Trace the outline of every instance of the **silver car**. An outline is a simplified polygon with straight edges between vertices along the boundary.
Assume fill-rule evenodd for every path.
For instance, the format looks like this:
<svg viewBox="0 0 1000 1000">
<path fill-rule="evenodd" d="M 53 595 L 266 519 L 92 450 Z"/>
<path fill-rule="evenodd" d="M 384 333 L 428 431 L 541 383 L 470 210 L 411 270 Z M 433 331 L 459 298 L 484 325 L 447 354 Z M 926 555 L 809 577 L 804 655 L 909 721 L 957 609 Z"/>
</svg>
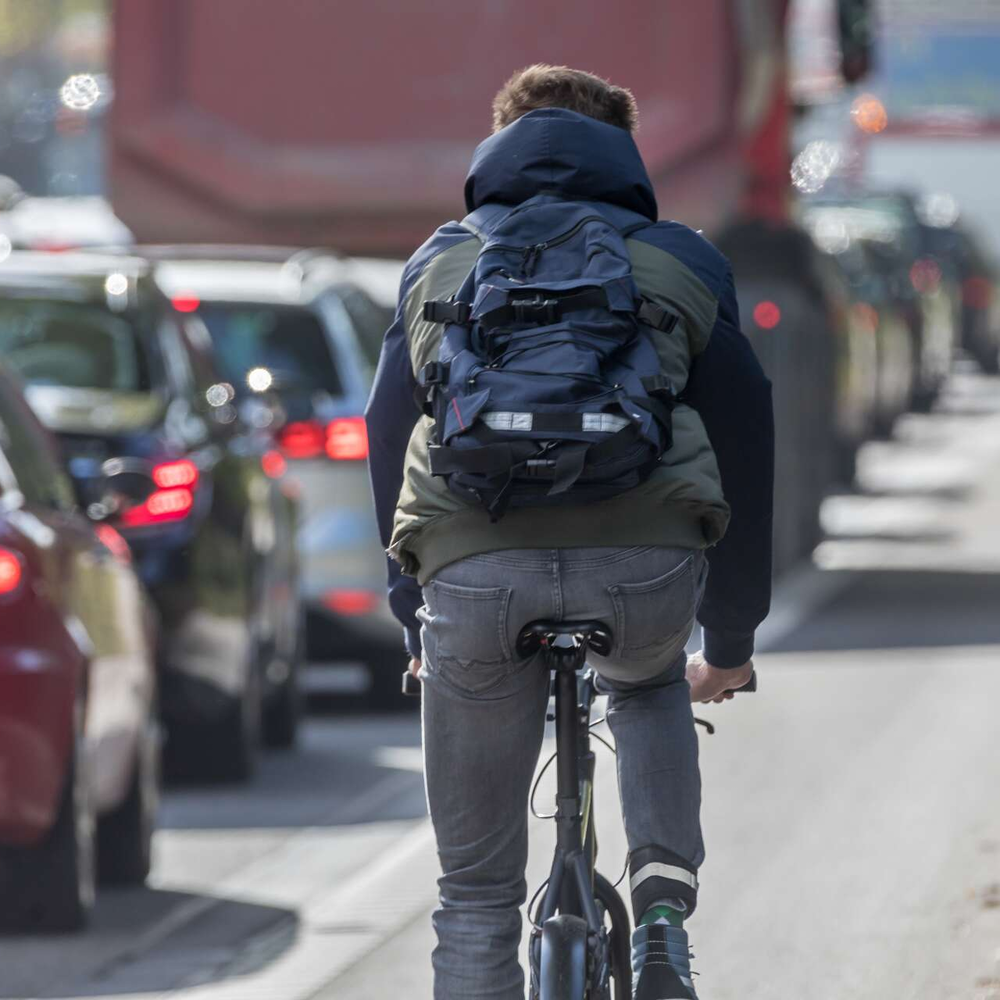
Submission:
<svg viewBox="0 0 1000 1000">
<path fill-rule="evenodd" d="M 253 418 L 276 442 L 268 460 L 285 467 L 300 491 L 301 526 L 298 543 L 306 626 L 307 666 L 302 675 L 307 690 L 371 688 L 381 699 L 394 697 L 404 656 L 400 629 L 387 606 L 384 557 L 374 516 L 366 464 L 368 446 L 363 413 L 384 333 L 392 321 L 402 262 L 342 259 L 330 253 L 268 248 L 159 246 L 138 250 L 156 262 L 155 278 L 178 310 L 201 319 L 212 338 L 218 366 L 245 406 L 260 410 Z"/>
</svg>

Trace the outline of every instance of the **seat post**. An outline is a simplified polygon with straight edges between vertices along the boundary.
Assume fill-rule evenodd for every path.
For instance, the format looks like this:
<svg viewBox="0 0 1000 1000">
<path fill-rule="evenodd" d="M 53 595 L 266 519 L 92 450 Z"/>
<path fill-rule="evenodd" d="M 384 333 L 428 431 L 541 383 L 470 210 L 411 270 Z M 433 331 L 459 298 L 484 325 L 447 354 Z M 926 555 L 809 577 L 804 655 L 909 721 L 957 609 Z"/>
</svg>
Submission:
<svg viewBox="0 0 1000 1000">
<path fill-rule="evenodd" d="M 579 713 L 577 701 L 577 673 L 566 664 L 562 669 L 557 669 L 555 679 L 555 703 L 557 755 L 557 806 L 556 821 L 558 846 L 568 853 L 581 850 L 581 840 L 579 755 Z"/>
</svg>

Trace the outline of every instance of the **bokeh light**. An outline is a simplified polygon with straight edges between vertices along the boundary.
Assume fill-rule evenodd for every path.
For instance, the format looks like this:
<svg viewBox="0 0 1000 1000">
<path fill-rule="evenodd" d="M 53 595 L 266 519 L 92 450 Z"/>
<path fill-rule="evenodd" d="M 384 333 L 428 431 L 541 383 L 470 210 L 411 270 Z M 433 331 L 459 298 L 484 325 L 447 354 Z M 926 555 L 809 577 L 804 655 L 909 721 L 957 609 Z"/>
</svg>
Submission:
<svg viewBox="0 0 1000 1000">
<path fill-rule="evenodd" d="M 59 93 L 62 104 L 71 110 L 84 111 L 94 107 L 101 95 L 100 85 L 94 76 L 90 74 L 74 74 L 67 78 L 60 89 Z"/>
<path fill-rule="evenodd" d="M 273 382 L 273 377 L 271 373 L 268 369 L 261 367 L 257 367 L 248 372 L 246 378 L 247 384 L 250 389 L 255 392 L 265 392 L 270 388 Z"/>
<path fill-rule="evenodd" d="M 886 110 L 882 102 L 875 96 L 871 94 L 862 94 L 853 101 L 851 108 L 851 116 L 858 129 L 867 134 L 876 134 L 881 132 L 887 127 L 888 119 Z"/>
<path fill-rule="evenodd" d="M 128 287 L 128 280 L 126 276 L 119 272 L 115 272 L 108 275 L 104 283 L 105 291 L 109 296 L 120 296 L 126 294 Z"/>
<path fill-rule="evenodd" d="M 791 169 L 791 180 L 796 189 L 804 193 L 815 193 L 820 191 L 840 164 L 842 159 L 841 149 L 838 144 L 824 140 L 816 140 L 807 144 L 794 159 Z"/>
<path fill-rule="evenodd" d="M 777 327 L 781 319 L 781 311 L 778 305 L 772 301 L 766 300 L 757 303 L 753 310 L 753 317 L 754 321 L 758 327 L 764 330 L 771 330 Z"/>
</svg>

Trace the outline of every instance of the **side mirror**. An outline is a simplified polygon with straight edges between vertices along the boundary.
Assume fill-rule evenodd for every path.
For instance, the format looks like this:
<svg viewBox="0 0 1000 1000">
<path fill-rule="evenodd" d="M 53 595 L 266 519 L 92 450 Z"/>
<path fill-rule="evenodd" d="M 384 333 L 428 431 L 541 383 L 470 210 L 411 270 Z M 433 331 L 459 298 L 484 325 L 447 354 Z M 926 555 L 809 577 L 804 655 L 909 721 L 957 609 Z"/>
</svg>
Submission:
<svg viewBox="0 0 1000 1000">
<path fill-rule="evenodd" d="M 856 82 L 868 74 L 871 68 L 874 30 L 872 5 L 870 0 L 838 0 L 838 23 L 841 54 L 841 70 L 844 80 L 848 83 Z"/>
</svg>

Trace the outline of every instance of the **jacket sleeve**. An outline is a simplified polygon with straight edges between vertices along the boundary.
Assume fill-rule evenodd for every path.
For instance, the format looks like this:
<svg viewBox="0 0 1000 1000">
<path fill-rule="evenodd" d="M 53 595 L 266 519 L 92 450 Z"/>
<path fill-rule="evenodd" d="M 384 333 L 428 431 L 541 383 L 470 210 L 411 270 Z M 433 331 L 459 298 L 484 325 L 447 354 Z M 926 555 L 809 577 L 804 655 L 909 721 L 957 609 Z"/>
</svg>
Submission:
<svg viewBox="0 0 1000 1000">
<path fill-rule="evenodd" d="M 414 398 L 416 384 L 411 365 L 403 311 L 402 293 L 394 321 L 385 337 L 373 385 L 366 410 L 366 417 L 369 439 L 369 468 L 377 522 L 383 547 L 387 549 L 390 543 L 395 512 L 403 479 L 405 455 L 410 437 L 420 413 Z M 387 557 L 390 609 L 404 627 L 407 651 L 416 658 L 422 654 L 416 613 L 422 602 L 421 589 L 415 578 L 402 575 L 398 562 Z"/>
<path fill-rule="evenodd" d="M 770 606 L 774 438 L 771 387 L 746 337 L 741 332 L 734 282 L 730 270 L 722 286 L 717 319 L 706 350 L 695 359 L 684 398 L 700 413 L 717 458 L 725 497 L 731 508 L 731 521 L 725 537 L 707 553 L 710 570 L 705 595 L 697 618 L 703 628 L 703 651 L 708 662 L 720 668 L 735 668 L 749 661 L 754 651 L 754 631 L 767 615 Z"/>
</svg>

